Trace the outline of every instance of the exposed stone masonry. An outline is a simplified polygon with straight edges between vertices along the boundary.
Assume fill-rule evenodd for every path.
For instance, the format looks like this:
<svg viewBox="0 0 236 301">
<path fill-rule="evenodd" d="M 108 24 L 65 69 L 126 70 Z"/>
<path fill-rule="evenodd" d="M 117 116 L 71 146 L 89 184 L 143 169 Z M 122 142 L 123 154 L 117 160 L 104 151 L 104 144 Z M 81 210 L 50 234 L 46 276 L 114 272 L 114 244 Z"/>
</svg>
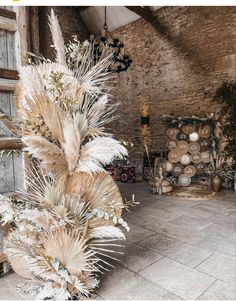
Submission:
<svg viewBox="0 0 236 301">
<path fill-rule="evenodd" d="M 216 105 L 212 100 L 215 90 L 226 80 L 234 80 L 236 70 L 235 66 L 236 50 L 235 38 L 236 34 L 236 7 L 164 7 L 156 12 L 157 16 L 165 26 L 170 30 L 165 33 L 168 38 L 161 37 L 151 25 L 144 20 L 140 19 L 118 29 L 113 34 L 124 42 L 126 50 L 133 60 L 133 64 L 128 71 L 117 75 L 117 83 L 113 93 L 115 102 L 120 102 L 120 118 L 112 125 L 116 134 L 133 142 L 135 145 L 131 153 L 135 154 L 137 165 L 141 164 L 140 135 L 140 129 L 141 125 L 139 107 L 140 98 L 150 96 L 150 128 L 152 136 L 152 150 L 155 151 L 163 147 L 167 140 L 165 128 L 160 117 L 164 114 L 171 114 L 179 116 L 194 115 L 202 117 L 208 112 L 216 110 Z"/>
</svg>

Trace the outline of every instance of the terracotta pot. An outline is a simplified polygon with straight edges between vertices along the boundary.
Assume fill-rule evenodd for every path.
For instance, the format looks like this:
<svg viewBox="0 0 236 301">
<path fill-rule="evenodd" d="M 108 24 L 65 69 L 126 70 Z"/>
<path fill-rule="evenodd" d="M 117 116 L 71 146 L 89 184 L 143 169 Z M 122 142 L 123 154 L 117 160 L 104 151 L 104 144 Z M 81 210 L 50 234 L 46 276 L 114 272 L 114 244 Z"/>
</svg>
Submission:
<svg viewBox="0 0 236 301">
<path fill-rule="evenodd" d="M 220 176 L 218 175 L 214 175 L 211 180 L 212 184 L 212 188 L 214 192 L 219 192 L 221 188 L 222 180 Z"/>
</svg>

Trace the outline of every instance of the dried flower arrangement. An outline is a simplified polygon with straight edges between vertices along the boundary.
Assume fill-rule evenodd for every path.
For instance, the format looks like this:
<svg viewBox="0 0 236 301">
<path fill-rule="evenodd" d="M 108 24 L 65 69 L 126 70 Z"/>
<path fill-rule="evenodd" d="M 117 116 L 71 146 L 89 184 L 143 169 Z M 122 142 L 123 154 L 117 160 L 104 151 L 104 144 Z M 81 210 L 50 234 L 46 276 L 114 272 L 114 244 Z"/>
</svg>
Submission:
<svg viewBox="0 0 236 301">
<path fill-rule="evenodd" d="M 155 158 L 154 165 L 152 168 L 150 158 L 148 147 L 146 143 L 144 143 L 145 150 L 147 155 L 149 167 L 149 185 L 150 189 L 153 194 L 157 194 L 167 193 L 171 191 L 172 191 L 173 187 L 171 181 L 167 180 L 165 176 L 165 167 L 164 162 L 160 162 L 159 158 Z"/>
<path fill-rule="evenodd" d="M 233 171 L 234 173 L 233 166 L 233 159 L 232 157 L 228 157 L 225 153 L 216 153 L 215 155 L 211 154 L 211 159 L 210 163 L 206 169 L 205 170 L 206 173 L 212 176 L 218 175 L 219 176 L 223 179 L 233 179 Z"/>
<path fill-rule="evenodd" d="M 88 296 L 99 284 L 98 274 L 113 266 L 109 260 L 119 253 L 116 248 L 125 237 L 119 225 L 129 231 L 129 225 L 121 218 L 122 209 L 134 205 L 134 201 L 124 204 L 117 186 L 111 177 L 104 169 L 104 165 L 109 164 L 116 158 L 123 158 L 128 155 L 126 148 L 106 131 L 105 125 L 113 120 L 116 106 L 109 104 L 109 67 L 112 63 L 112 55 L 106 55 L 106 49 L 98 62 L 94 63 L 93 45 L 87 42 L 81 44 L 76 38 L 65 47 L 57 18 L 52 11 L 49 23 L 56 53 L 56 61 L 53 62 L 42 57 L 31 54 L 30 64 L 20 69 L 20 79 L 15 96 L 18 114 L 21 118 L 22 138 L 26 152 L 38 163 L 30 165 L 26 175 L 27 190 L 19 200 L 0 196 L 0 222 L 11 224 L 13 230 L 4 238 L 4 251 L 12 267 L 20 276 L 31 281 L 29 285 L 23 288 L 24 292 L 30 293 L 37 299 L 58 299 L 62 300 L 77 299 Z"/>
</svg>

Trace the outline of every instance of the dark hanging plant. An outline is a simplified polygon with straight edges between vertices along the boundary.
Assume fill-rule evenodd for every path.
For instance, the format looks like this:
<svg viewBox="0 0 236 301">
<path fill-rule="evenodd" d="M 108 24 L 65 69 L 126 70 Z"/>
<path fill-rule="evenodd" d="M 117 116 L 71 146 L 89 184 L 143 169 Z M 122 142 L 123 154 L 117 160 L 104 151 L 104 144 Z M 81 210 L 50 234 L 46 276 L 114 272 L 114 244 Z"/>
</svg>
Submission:
<svg viewBox="0 0 236 301">
<path fill-rule="evenodd" d="M 220 88 L 218 88 L 214 97 L 214 100 L 218 102 L 222 105 L 221 111 L 220 112 L 225 121 L 224 124 L 224 128 L 223 133 L 227 138 L 229 142 L 226 148 L 226 150 L 227 154 L 233 157 L 236 163 L 236 82 L 224 82 Z"/>
</svg>

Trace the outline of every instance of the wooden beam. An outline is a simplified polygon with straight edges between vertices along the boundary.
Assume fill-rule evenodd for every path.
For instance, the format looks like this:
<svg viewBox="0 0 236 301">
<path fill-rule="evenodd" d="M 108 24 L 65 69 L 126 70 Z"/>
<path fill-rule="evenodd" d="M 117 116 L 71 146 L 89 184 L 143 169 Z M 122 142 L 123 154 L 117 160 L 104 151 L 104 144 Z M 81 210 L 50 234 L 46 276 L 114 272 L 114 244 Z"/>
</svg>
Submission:
<svg viewBox="0 0 236 301">
<path fill-rule="evenodd" d="M 135 13 L 149 22 L 151 22 L 154 18 L 154 17 L 151 10 L 147 7 L 145 6 L 146 7 L 136 6 L 125 6 L 126 8 Z"/>
<path fill-rule="evenodd" d="M 8 79 L 17 80 L 19 79 L 18 72 L 16 70 L 4 69 L 0 69 L 0 78 Z"/>
<path fill-rule="evenodd" d="M 16 13 L 14 11 L 6 9 L 0 8 L 0 16 L 3 17 L 10 19 L 16 20 Z"/>
<path fill-rule="evenodd" d="M 17 23 L 17 30 L 15 34 L 15 47 L 16 61 L 17 69 L 19 69 L 22 65 L 26 65 L 27 61 L 27 52 L 29 49 L 29 45 L 28 30 L 29 26 L 28 13 L 28 7 L 24 6 L 16 6 L 15 9 L 16 9 Z"/>
<path fill-rule="evenodd" d="M 10 119 L 10 118 L 6 116 L 4 112 L 0 109 L 0 122 L 2 122 L 10 132 L 18 137 L 21 135 L 21 129 L 15 125 L 13 123 Z M 1 118 L 1 114 L 5 115 L 3 116 L 5 117 Z"/>
<path fill-rule="evenodd" d="M 17 80 L 5 79 L 0 78 L 0 91 L 14 91 L 17 83 L 18 82 Z"/>
<path fill-rule="evenodd" d="M 38 11 L 38 7 L 36 6 L 31 6 L 33 7 L 29 7 L 29 22 L 30 40 L 30 51 L 35 54 L 39 54 L 40 53 L 39 34 L 39 26 Z"/>
<path fill-rule="evenodd" d="M 158 33 L 170 42 L 172 42 L 169 36 L 169 29 L 161 23 L 157 16 L 156 16 L 154 11 L 151 8 L 147 6 L 143 7 L 139 6 L 126 6 L 126 8 L 135 13 L 144 19 L 153 26 Z"/>
<path fill-rule="evenodd" d="M 0 150 L 21 150 L 23 147 L 23 143 L 21 139 L 20 138 L 16 138 L 2 137 L 4 138 L 0 138 Z"/>
<path fill-rule="evenodd" d="M 14 32 L 18 29 L 17 28 L 16 20 L 11 19 L 4 17 L 0 16 L 0 29 L 6 30 L 9 31 Z"/>
</svg>

